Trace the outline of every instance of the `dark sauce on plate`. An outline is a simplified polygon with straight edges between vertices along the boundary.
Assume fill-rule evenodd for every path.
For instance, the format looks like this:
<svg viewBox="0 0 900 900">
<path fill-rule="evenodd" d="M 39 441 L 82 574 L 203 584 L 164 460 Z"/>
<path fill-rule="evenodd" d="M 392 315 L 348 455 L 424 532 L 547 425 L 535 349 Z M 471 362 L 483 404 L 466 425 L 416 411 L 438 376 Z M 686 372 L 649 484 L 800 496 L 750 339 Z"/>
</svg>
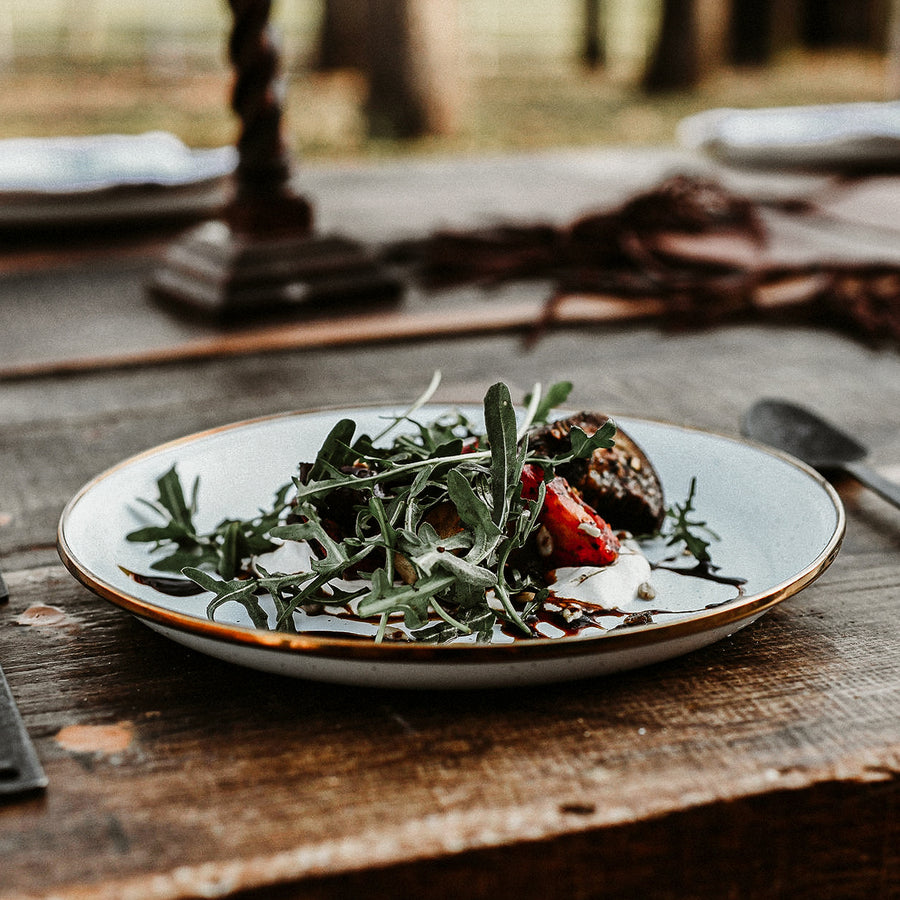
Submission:
<svg viewBox="0 0 900 900">
<path fill-rule="evenodd" d="M 705 606 L 700 610 L 671 610 L 652 608 L 637 611 L 596 606 L 567 598 L 552 596 L 529 615 L 526 622 L 532 633 L 526 636 L 509 623 L 500 623 L 500 632 L 515 641 L 543 637 L 538 628 L 543 623 L 560 631 L 565 637 L 575 637 L 590 627 L 605 631 L 651 624 L 657 615 L 689 614 L 722 606 L 742 596 L 747 579 L 720 574 L 717 567 L 708 562 L 699 562 L 689 567 L 670 566 L 671 560 L 664 560 L 653 565 L 653 569 L 661 569 L 683 576 L 735 587 L 738 595 Z M 201 594 L 205 590 L 190 579 L 137 573 L 120 566 L 121 570 L 133 580 L 168 596 L 187 597 Z M 301 633 L 306 636 L 372 641 L 373 635 L 305 628 Z M 308 617 L 327 615 L 333 618 L 352 618 L 352 613 L 327 611 L 319 604 L 310 604 L 303 609 Z M 410 640 L 398 629 L 392 629 L 383 639 L 391 641 Z M 599 621 L 607 616 L 622 619 L 612 629 Z"/>
<path fill-rule="evenodd" d="M 740 597 L 743 586 L 747 582 L 746 578 L 727 576 L 719 574 L 719 568 L 706 561 L 697 562 L 694 566 L 687 568 L 680 568 L 676 566 L 663 564 L 668 561 L 654 564 L 653 569 L 661 569 L 681 575 L 692 577 L 724 585 L 728 585 L 738 588 Z"/>
<path fill-rule="evenodd" d="M 119 566 L 120 570 L 137 583 L 147 586 L 165 595 L 181 597 L 194 596 L 204 592 L 204 588 L 189 579 L 170 576 L 160 576 L 137 573 Z"/>
</svg>

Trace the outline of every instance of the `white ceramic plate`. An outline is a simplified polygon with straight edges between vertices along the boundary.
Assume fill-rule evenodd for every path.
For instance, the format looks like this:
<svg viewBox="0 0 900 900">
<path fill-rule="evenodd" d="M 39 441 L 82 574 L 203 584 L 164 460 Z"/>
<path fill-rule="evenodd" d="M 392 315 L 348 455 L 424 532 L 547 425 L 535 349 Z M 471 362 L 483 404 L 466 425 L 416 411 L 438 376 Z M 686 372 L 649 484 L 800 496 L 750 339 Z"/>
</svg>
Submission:
<svg viewBox="0 0 900 900">
<path fill-rule="evenodd" d="M 900 102 L 868 102 L 858 103 L 752 109 L 709 109 L 684 119 L 678 124 L 677 135 L 682 146 L 706 152 L 725 163 L 755 167 L 820 169 L 833 168 L 855 168 L 896 170 L 900 156 Z"/>
<path fill-rule="evenodd" d="M 138 135 L 108 135 L 40 138 L 14 138 L 0 141 L 0 228 L 44 227 L 51 225 L 77 225 L 113 221 L 143 221 L 156 217 L 176 217 L 220 208 L 225 199 L 227 180 L 237 164 L 237 150 L 233 147 L 190 149 L 175 136 L 164 132 L 150 132 Z"/>
<path fill-rule="evenodd" d="M 214 622 L 205 615 L 209 595 L 175 598 L 135 582 L 119 567 L 146 574 L 153 559 L 145 546 L 127 542 L 124 535 L 149 521 L 137 497 L 156 498 L 156 479 L 175 463 L 186 486 L 200 475 L 198 527 L 211 528 L 227 516 L 251 516 L 269 505 L 278 487 L 289 482 L 299 460 L 311 459 L 337 418 L 350 416 L 369 434 L 380 431 L 386 416 L 403 411 L 399 409 L 369 408 L 282 414 L 218 428 L 160 446 L 125 461 L 91 481 L 69 502 L 59 522 L 59 555 L 72 574 L 94 592 L 120 606 L 163 635 L 206 654 L 260 670 L 338 683 L 405 688 L 465 688 L 554 682 L 623 671 L 681 655 L 728 636 L 816 579 L 836 556 L 844 533 L 845 515 L 835 491 L 817 473 L 797 461 L 743 441 L 666 424 L 623 418 L 617 423 L 645 449 L 661 477 L 668 503 L 684 501 L 694 476 L 697 481 L 696 509 L 720 538 L 712 547 L 712 558 L 722 574 L 747 579 L 742 590 L 663 571 L 653 573 L 658 596 L 652 601 L 634 600 L 633 611 L 657 610 L 649 624 L 611 629 L 591 637 L 533 639 L 500 644 L 371 643 L 336 633 L 332 636 L 294 634 L 254 628 L 238 604 L 221 606 Z M 426 419 L 444 407 L 423 410 L 417 415 Z M 475 420 L 479 409 L 463 408 Z"/>
<path fill-rule="evenodd" d="M 29 191 L 67 195 L 82 191 L 98 190 L 125 185 L 151 185 L 170 186 L 190 184 L 229 174 L 235 167 L 237 156 L 235 148 L 190 149 L 171 133 L 149 132 L 141 135 L 109 135 L 39 138 L 14 138 L 0 141 L 0 192 Z"/>
</svg>

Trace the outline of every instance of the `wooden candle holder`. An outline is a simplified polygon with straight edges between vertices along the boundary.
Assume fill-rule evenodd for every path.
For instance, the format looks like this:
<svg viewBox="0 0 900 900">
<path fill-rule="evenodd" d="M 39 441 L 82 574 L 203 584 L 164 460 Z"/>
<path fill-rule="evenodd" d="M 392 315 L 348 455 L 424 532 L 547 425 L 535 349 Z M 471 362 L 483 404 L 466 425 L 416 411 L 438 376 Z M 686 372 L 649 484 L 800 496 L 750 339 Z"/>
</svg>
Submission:
<svg viewBox="0 0 900 900">
<path fill-rule="evenodd" d="M 233 195 L 219 218 L 199 224 L 171 246 L 147 287 L 152 296 L 167 304 L 226 320 L 289 310 L 299 306 L 319 308 L 342 302 L 397 299 L 402 292 L 402 284 L 384 271 L 362 245 L 345 237 L 315 235 L 313 227 L 313 211 L 310 203 L 290 186 L 290 159 L 281 134 L 283 84 L 279 71 L 279 56 L 269 19 L 271 0 L 230 0 L 233 22 L 228 55 L 236 72 L 231 105 L 241 122 Z"/>
</svg>

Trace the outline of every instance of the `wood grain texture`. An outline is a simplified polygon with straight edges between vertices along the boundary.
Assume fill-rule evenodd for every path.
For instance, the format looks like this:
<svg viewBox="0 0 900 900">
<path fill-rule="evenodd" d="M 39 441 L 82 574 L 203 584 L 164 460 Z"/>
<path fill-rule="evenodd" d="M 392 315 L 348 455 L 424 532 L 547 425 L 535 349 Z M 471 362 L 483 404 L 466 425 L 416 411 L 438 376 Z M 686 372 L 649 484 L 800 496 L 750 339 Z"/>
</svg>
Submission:
<svg viewBox="0 0 900 900">
<path fill-rule="evenodd" d="M 577 896 L 606 896 L 587 892 L 586 872 L 598 867 L 611 888 L 624 889 L 647 878 L 646 862 L 668 858 L 675 839 L 696 874 L 710 847 L 715 848 L 716 865 L 759 866 L 762 849 L 790 840 L 795 853 L 778 855 L 779 878 L 812 891 L 837 859 L 867 851 L 868 869 L 845 873 L 860 886 L 898 877 L 895 802 L 900 746 L 897 741 L 900 630 L 893 615 L 900 574 L 873 555 L 840 559 L 822 582 L 734 638 L 687 658 L 631 674 L 554 688 L 440 695 L 363 690 L 298 682 L 226 666 L 162 640 L 126 615 L 94 598 L 57 566 L 9 573 L 10 605 L 3 611 L 3 665 L 52 782 L 45 798 L 0 810 L 0 846 L 16 865 L 6 869 L 3 897 L 13 890 L 53 890 L 62 896 L 116 896 L 129 885 L 136 891 L 158 872 L 161 896 L 191 895 L 191 886 L 210 880 L 243 888 L 340 874 L 343 877 L 371 866 L 427 871 L 432 858 L 444 859 L 459 877 L 481 856 L 505 863 L 484 876 L 484 890 L 500 887 L 503 872 L 547 897 L 560 872 L 571 868 Z M 65 727 L 111 725 L 134 735 L 125 749 L 109 750 L 101 738 L 93 751 L 71 752 L 60 742 Z M 50 605 L 66 614 L 52 626 L 17 624 L 33 604 Z M 643 822 L 660 840 L 639 839 L 637 857 L 611 850 Z M 745 842 L 753 835 L 745 814 L 766 834 L 757 835 L 750 860 Z M 709 872 L 705 896 L 717 896 L 718 877 Z M 840 834 L 840 841 L 823 840 L 817 828 Z M 740 866 L 729 877 L 747 884 Z M 866 612 L 847 616 L 848 604 Z M 832 809 L 827 797 L 844 798 Z"/>
<path fill-rule="evenodd" d="M 675 896 L 688 879 L 702 896 L 719 896 L 722 885 L 769 897 L 788 883 L 810 897 L 840 876 L 850 896 L 888 896 L 897 888 L 896 789 L 900 767 L 900 635 L 895 613 L 900 592 L 900 513 L 849 484 L 841 487 L 850 515 L 845 549 L 821 581 L 731 640 L 669 664 L 609 679 L 532 690 L 436 696 L 308 684 L 236 669 L 171 644 L 78 586 L 52 557 L 54 524 L 66 499 L 100 469 L 160 441 L 228 421 L 293 407 L 397 399 L 435 365 L 445 368 L 444 396 L 476 401 L 492 378 L 502 375 L 520 392 L 534 380 L 570 375 L 578 386 L 575 401 L 644 414 L 735 433 L 738 415 L 753 394 L 780 391 L 830 409 L 879 446 L 876 461 L 900 460 L 898 436 L 865 402 L 873 377 L 885 402 L 900 403 L 900 361 L 818 333 L 735 327 L 700 336 L 667 336 L 645 326 L 586 340 L 584 335 L 556 334 L 527 354 L 515 339 L 468 339 L 378 352 L 281 354 L 6 384 L 0 448 L 4 477 L 0 533 L 11 600 L 0 612 L 0 657 L 52 783 L 45 797 L 0 809 L 0 847 L 6 860 L 0 897 L 56 892 L 60 896 L 191 896 L 213 889 L 254 891 L 270 884 L 302 885 L 301 896 L 324 897 L 367 886 L 390 895 L 442 896 L 446 889 L 486 897 L 512 884 L 522 896 L 550 896 L 562 884 L 575 896 L 621 896 L 637 886 L 649 896 Z M 73 752 L 58 735 L 71 726 L 111 726 L 132 735 L 126 747 L 111 753 L 100 734 L 94 751 Z M 62 610 L 54 625 L 26 614 L 35 605 Z M 836 846 L 819 837 L 819 826 L 842 835 Z"/>
<path fill-rule="evenodd" d="M 756 396 L 776 395 L 811 404 L 872 445 L 872 462 L 882 473 L 900 478 L 900 357 L 812 329 L 748 325 L 677 334 L 636 323 L 556 331 L 528 350 L 515 335 L 471 336 L 390 345 L 288 350 L 20 379 L 0 385 L 0 560 L 11 598 L 0 609 L 0 660 L 51 783 L 45 795 L 0 806 L 0 898 L 345 897 L 417 897 L 878 898 L 900 896 L 900 512 L 852 483 L 838 485 L 849 516 L 841 555 L 820 580 L 730 639 L 669 663 L 609 678 L 517 691 L 429 693 L 368 690 L 297 681 L 232 667 L 173 644 L 79 586 L 61 566 L 54 551 L 55 526 L 65 502 L 96 473 L 157 443 L 209 427 L 281 410 L 399 400 L 417 395 L 437 367 L 444 371 L 440 400 L 479 401 L 488 385 L 502 378 L 519 397 L 537 381 L 574 380 L 573 404 L 737 434 L 739 417 Z M 62 283 L 105 291 L 134 284 L 135 268 L 68 269 Z M 46 272 L 37 298 L 55 282 Z"/>
</svg>

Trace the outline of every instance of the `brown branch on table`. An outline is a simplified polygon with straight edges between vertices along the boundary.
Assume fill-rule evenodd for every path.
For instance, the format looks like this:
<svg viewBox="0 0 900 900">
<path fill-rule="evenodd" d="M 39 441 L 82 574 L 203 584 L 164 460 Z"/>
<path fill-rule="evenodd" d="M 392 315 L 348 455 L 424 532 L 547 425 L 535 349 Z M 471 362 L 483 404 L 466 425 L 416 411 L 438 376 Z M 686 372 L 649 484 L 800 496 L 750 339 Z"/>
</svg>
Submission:
<svg viewBox="0 0 900 900">
<path fill-rule="evenodd" d="M 556 321 L 560 309 L 572 295 L 662 300 L 668 326 L 688 328 L 705 327 L 740 318 L 813 323 L 838 328 L 863 339 L 900 342 L 900 267 L 870 263 L 823 262 L 796 266 L 774 265 L 765 258 L 768 235 L 758 205 L 733 193 L 711 179 L 678 175 L 608 211 L 587 215 L 563 227 L 544 223 L 496 226 L 468 231 L 444 231 L 390 249 L 392 261 L 406 263 L 421 283 L 428 288 L 444 288 L 464 284 L 495 285 L 517 280 L 549 280 L 553 287 L 531 340 Z"/>
</svg>

